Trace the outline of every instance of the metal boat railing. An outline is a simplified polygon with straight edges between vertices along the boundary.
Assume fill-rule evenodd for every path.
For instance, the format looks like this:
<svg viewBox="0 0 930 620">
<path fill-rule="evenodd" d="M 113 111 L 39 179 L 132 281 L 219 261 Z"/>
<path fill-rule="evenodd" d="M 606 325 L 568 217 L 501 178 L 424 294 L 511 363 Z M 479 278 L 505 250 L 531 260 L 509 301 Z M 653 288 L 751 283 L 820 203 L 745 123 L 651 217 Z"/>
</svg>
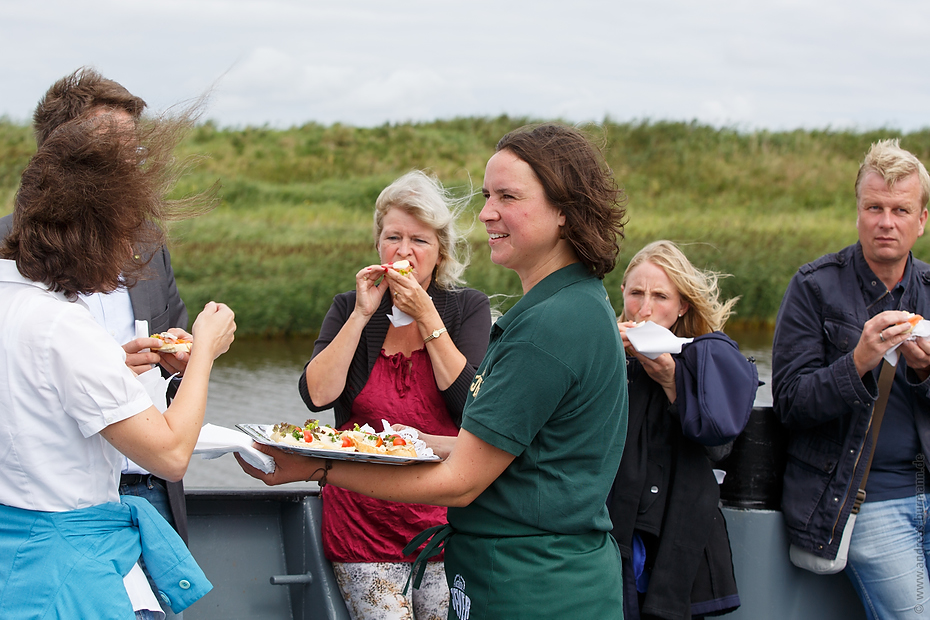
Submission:
<svg viewBox="0 0 930 620">
<path fill-rule="evenodd" d="M 302 620 L 349 620 L 329 563 L 323 554 L 320 530 L 322 507 L 317 490 L 256 489 L 248 490 L 187 491 L 191 551 L 215 586 L 214 590 L 184 612 L 185 620 L 287 619 Z M 818 576 L 792 566 L 788 559 L 788 543 L 779 507 L 785 459 L 785 433 L 769 407 L 755 407 L 746 430 L 734 444 L 731 454 L 718 465 L 728 473 L 721 487 L 721 506 L 726 517 L 742 607 L 725 617 L 731 620 L 858 620 L 866 617 L 850 583 L 844 575 Z"/>
</svg>

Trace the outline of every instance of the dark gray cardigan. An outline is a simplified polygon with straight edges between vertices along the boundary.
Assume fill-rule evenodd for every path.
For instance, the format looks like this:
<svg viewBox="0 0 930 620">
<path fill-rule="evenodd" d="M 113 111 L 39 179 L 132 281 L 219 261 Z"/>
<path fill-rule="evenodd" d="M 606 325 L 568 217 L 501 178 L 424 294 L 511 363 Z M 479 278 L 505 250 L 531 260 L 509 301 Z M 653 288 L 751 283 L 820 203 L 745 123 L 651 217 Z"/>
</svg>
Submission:
<svg viewBox="0 0 930 620">
<path fill-rule="evenodd" d="M 462 413 L 470 384 L 488 346 L 491 321 L 489 299 L 484 293 L 471 288 L 442 289 L 431 283 L 427 290 L 451 338 L 467 361 L 463 370 L 450 387 L 441 393 L 455 426 L 461 426 Z M 359 343 L 349 368 L 345 388 L 336 401 L 320 406 L 314 405 L 308 392 L 305 367 L 299 378 L 299 392 L 308 409 L 316 413 L 333 407 L 337 428 L 349 420 L 354 400 L 364 387 L 382 348 L 390 323 L 387 317 L 392 307 L 391 298 L 385 294 L 379 307 L 362 332 Z M 319 336 L 315 343 L 313 358 L 327 347 L 348 319 L 355 306 L 356 294 L 354 290 L 336 296 L 323 322 Z"/>
</svg>

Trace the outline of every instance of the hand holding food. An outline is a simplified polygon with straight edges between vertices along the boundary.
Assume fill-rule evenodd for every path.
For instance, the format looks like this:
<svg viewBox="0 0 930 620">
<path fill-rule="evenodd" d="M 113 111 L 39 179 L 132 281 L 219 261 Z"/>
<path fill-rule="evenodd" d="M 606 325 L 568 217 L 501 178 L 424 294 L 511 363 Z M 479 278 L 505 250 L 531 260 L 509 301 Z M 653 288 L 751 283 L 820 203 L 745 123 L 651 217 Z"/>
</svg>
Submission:
<svg viewBox="0 0 930 620">
<path fill-rule="evenodd" d="M 638 355 L 635 349 L 632 345 L 627 334 L 627 330 L 645 325 L 645 321 L 622 321 L 618 318 L 617 322 L 625 352 L 626 352 L 627 356 L 634 356 L 643 357 Z"/>
<path fill-rule="evenodd" d="M 905 322 L 910 326 L 903 333 L 911 333 L 917 325 L 923 318 L 921 315 L 913 313 L 908 313 L 908 317 Z"/>
<path fill-rule="evenodd" d="M 151 370 L 153 366 L 162 362 L 162 357 L 158 353 L 152 352 L 153 339 L 148 337 L 144 337 L 134 339 L 122 345 L 122 347 L 126 354 L 126 366 L 130 368 L 134 374 L 139 375 Z M 156 343 L 161 341 L 153 341 Z"/>
<path fill-rule="evenodd" d="M 162 346 L 156 348 L 152 348 L 152 351 L 163 353 L 177 353 L 182 352 L 189 353 L 192 345 L 192 341 L 186 338 L 176 336 L 169 332 L 163 332 L 149 336 L 162 342 Z"/>
<path fill-rule="evenodd" d="M 890 310 L 877 314 L 865 323 L 858 342 L 853 352 L 853 361 L 860 377 L 877 366 L 888 351 L 897 347 L 909 340 L 916 338 L 916 334 L 911 334 L 924 318 L 919 315 L 904 311 Z"/>
<path fill-rule="evenodd" d="M 181 346 L 177 350 L 170 352 L 154 350 L 155 354 L 160 358 L 158 362 L 164 370 L 166 370 L 172 374 L 183 375 L 186 371 L 188 363 L 190 359 L 190 346 L 185 347 Z M 169 341 L 172 336 L 180 343 L 193 343 L 193 335 L 180 328 L 172 328 L 168 330 L 169 334 Z M 142 339 L 150 342 L 154 339 L 156 343 L 164 341 L 163 340 L 150 337 Z"/>
</svg>

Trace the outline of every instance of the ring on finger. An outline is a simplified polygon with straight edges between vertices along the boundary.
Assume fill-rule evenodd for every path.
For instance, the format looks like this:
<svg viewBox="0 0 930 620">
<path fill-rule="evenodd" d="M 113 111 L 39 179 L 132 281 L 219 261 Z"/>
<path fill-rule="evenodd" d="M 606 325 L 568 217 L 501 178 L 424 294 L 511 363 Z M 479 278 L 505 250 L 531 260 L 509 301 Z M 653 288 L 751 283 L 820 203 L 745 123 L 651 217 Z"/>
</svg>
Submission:
<svg viewBox="0 0 930 620">
<path fill-rule="evenodd" d="M 884 337 L 883 332 L 880 332 L 880 340 L 883 342 L 885 342 L 885 338 Z"/>
</svg>

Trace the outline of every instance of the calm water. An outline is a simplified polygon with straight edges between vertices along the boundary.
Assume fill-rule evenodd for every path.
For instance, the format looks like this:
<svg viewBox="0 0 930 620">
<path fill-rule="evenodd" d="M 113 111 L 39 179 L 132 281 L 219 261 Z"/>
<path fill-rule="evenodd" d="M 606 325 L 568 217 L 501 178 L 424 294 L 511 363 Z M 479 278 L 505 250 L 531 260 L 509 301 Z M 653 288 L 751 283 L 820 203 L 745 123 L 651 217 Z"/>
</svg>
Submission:
<svg viewBox="0 0 930 620">
<path fill-rule="evenodd" d="M 205 422 L 234 429 L 237 423 L 275 423 L 283 421 L 299 423 L 312 416 L 329 423 L 333 422 L 332 413 L 311 414 L 299 396 L 297 386 L 299 375 L 312 353 L 313 340 L 237 340 L 228 353 L 217 360 L 211 377 Z M 184 481 L 186 488 L 266 488 L 263 483 L 244 474 L 231 453 L 215 459 L 206 460 L 197 455 L 193 457 Z M 315 483 L 307 485 L 317 487 Z"/>
<path fill-rule="evenodd" d="M 212 375 L 205 422 L 234 429 L 236 423 L 273 423 L 284 421 L 298 423 L 310 417 L 316 417 L 326 422 L 333 423 L 332 411 L 311 415 L 300 398 L 297 389 L 298 378 L 312 352 L 313 340 L 242 340 L 235 342 L 231 350 L 217 361 Z M 185 486 L 189 488 L 232 488 L 265 487 L 262 483 L 244 474 L 231 454 L 212 460 L 205 460 L 195 454 L 185 478 Z M 771 348 L 772 334 L 767 330 L 728 330 L 728 334 L 739 342 L 743 355 L 755 357 L 760 377 L 766 384 L 759 388 L 756 402 L 760 405 L 770 405 Z M 307 483 L 314 488 L 315 483 Z"/>
</svg>

